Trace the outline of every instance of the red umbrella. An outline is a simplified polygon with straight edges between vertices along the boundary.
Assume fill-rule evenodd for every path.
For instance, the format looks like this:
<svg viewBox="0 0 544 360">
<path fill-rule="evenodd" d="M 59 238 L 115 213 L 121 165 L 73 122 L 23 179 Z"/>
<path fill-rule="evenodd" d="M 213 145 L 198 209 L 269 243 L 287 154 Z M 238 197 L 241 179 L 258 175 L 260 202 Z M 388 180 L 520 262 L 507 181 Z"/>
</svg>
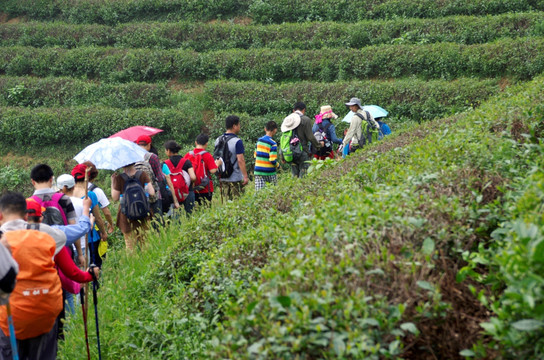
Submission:
<svg viewBox="0 0 544 360">
<path fill-rule="evenodd" d="M 122 130 L 110 136 L 109 138 L 120 137 L 127 140 L 133 142 L 137 140 L 139 136 L 144 135 L 152 136 L 163 131 L 164 130 L 156 128 L 145 126 L 134 126 L 129 128 Z"/>
</svg>

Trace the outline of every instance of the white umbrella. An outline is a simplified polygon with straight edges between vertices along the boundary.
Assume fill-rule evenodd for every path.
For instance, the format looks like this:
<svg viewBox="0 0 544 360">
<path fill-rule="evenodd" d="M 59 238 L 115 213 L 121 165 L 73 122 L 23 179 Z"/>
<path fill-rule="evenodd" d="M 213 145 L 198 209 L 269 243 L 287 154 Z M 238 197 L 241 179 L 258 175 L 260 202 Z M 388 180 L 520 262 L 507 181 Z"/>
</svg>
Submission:
<svg viewBox="0 0 544 360">
<path fill-rule="evenodd" d="M 377 118 L 386 117 L 389 113 L 384 109 L 376 105 L 364 105 L 362 110 L 365 110 L 369 112 L 375 119 Z M 351 111 L 341 120 L 344 122 L 351 123 L 351 120 L 354 114 L 355 113 Z"/>
<path fill-rule="evenodd" d="M 115 138 L 105 138 L 88 146 L 75 156 L 74 159 L 79 163 L 90 161 L 99 169 L 115 170 L 136 162 L 144 160 L 144 157 L 147 151 L 138 145 L 134 143 L 116 136 Z"/>
</svg>

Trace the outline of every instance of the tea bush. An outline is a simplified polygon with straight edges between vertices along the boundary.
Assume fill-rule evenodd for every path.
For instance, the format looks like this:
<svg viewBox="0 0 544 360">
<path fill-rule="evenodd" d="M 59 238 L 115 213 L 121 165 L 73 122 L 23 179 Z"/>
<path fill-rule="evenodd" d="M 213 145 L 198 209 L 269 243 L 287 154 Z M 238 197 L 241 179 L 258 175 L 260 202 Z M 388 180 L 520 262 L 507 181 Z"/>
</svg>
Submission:
<svg viewBox="0 0 544 360">
<path fill-rule="evenodd" d="M 387 81 L 360 81 L 327 83 L 303 82 L 276 84 L 264 84 L 257 82 L 214 81 L 205 83 L 205 93 L 210 107 L 215 113 L 243 112 L 255 117 L 272 113 L 285 114 L 282 118 L 291 112 L 293 104 L 297 101 L 304 101 L 311 117 L 319 112 L 320 106 L 329 104 L 341 118 L 347 111 L 344 104 L 352 97 L 358 97 L 366 104 L 378 104 L 388 110 L 392 116 L 398 119 L 409 119 L 415 121 L 430 119 L 443 116 L 475 107 L 499 91 L 498 79 L 481 80 L 462 78 L 452 81 L 436 80 L 426 81 L 415 78 L 399 79 L 393 82 Z"/>
<path fill-rule="evenodd" d="M 502 38 L 513 38 L 529 36 L 540 36 L 544 33 L 542 27 L 544 20 L 542 13 L 514 13 L 492 16 L 460 16 L 432 19 L 402 19 L 366 21 L 355 23 L 339 23 L 324 21 L 301 23 L 287 23 L 279 25 L 245 25 L 228 22 L 206 23 L 185 22 L 169 23 L 132 23 L 109 26 L 93 24 L 85 25 L 78 25 L 55 22 L 51 23 L 42 23 L 34 22 L 15 24 L 0 24 L 0 45 L 5 46 L 57 47 L 68 48 L 91 46 L 107 46 L 123 48 L 190 49 L 200 52 L 237 48 L 246 49 L 269 48 L 284 50 L 290 49 L 313 50 L 328 48 L 360 48 L 371 45 L 396 43 L 407 44 L 448 42 L 468 44 L 477 44 L 489 42 Z"/>
<path fill-rule="evenodd" d="M 448 79 L 465 76 L 482 77 L 511 76 L 521 79 L 530 79 L 544 70 L 544 41 L 539 38 L 521 38 L 512 40 L 508 39 L 481 45 L 464 45 L 444 43 L 425 45 L 386 45 L 366 47 L 360 50 L 336 49 L 331 57 L 328 51 L 278 50 L 259 49 L 255 50 L 230 50 L 199 53 L 183 50 L 125 50 L 109 48 L 79 48 L 71 50 L 53 48 L 39 49 L 24 47 L 7 47 L 0 54 L 0 72 L 13 76 L 33 75 L 42 77 L 49 76 L 73 76 L 112 82 L 125 82 L 140 81 L 153 82 L 175 78 L 197 80 L 220 79 L 257 80 L 266 82 L 311 80 L 316 81 L 325 81 L 400 77 L 416 75 L 429 79 L 443 78 Z"/>
<path fill-rule="evenodd" d="M 131 83 L 116 85 L 84 81 L 72 78 L 57 78 L 51 77 L 45 78 L 23 77 L 0 77 L 0 106 L 30 106 L 34 107 L 41 106 L 51 107 L 60 106 L 80 106 L 93 104 L 98 106 L 122 108 L 163 107 L 172 105 L 171 94 L 165 84 Z"/>
<path fill-rule="evenodd" d="M 334 165 L 324 166 L 302 180 L 280 175 L 280 184 L 256 194 L 251 190 L 239 200 L 209 209 L 197 210 L 194 217 L 151 237 L 149 249 L 130 257 L 120 256 L 108 265 L 100 295 L 108 299 L 102 306 L 100 322 L 104 353 L 116 358 L 195 358 L 253 358 L 310 356 L 324 358 L 422 358 L 429 354 L 441 358 L 455 358 L 473 352 L 467 348 L 484 341 L 478 325 L 490 321 L 486 303 L 479 304 L 475 295 L 502 294 L 503 277 L 484 267 L 492 262 L 487 256 L 478 272 L 498 277 L 497 286 L 478 285 L 467 278 L 455 282 L 455 275 L 469 253 L 487 245 L 512 216 L 530 213 L 532 221 L 541 221 L 541 191 L 540 180 L 542 147 L 541 110 L 543 100 L 544 77 L 510 89 L 506 93 L 461 116 L 427 123 L 404 134 L 397 134 Z M 75 358 L 85 344 L 79 314 L 68 320 L 75 332 L 62 345 L 62 358 Z M 518 322 L 513 326 L 527 331 L 525 351 L 533 338 L 538 340 L 539 322 Z M 483 344 L 478 350 L 483 357 L 516 354 L 507 346 L 487 349 Z M 539 232 L 527 227 L 518 239 L 532 242 L 536 251 Z M 506 296 L 518 311 L 530 312 L 519 297 Z M 516 247 L 498 242 L 496 250 L 517 251 Z M 537 273 L 541 262 L 533 261 L 523 263 Z M 519 249 L 519 254 L 537 260 L 535 255 Z M 522 200 L 525 205 L 514 208 L 508 204 Z M 531 147 L 525 140 L 534 128 Z M 489 307 L 501 317 L 500 309 Z M 534 297 L 535 306 L 543 300 Z"/>
</svg>

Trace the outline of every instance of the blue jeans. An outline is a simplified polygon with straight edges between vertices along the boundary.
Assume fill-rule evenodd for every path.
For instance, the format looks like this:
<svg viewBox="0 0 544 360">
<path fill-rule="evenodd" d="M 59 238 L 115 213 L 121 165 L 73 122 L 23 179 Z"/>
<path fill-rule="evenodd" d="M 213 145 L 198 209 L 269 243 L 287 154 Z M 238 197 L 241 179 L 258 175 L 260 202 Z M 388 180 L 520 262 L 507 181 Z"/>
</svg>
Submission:
<svg viewBox="0 0 544 360">
<path fill-rule="evenodd" d="M 194 191 L 191 190 L 186 198 L 183 203 L 184 208 L 187 214 L 187 215 L 191 215 L 192 212 L 195 204 L 195 195 Z"/>
</svg>

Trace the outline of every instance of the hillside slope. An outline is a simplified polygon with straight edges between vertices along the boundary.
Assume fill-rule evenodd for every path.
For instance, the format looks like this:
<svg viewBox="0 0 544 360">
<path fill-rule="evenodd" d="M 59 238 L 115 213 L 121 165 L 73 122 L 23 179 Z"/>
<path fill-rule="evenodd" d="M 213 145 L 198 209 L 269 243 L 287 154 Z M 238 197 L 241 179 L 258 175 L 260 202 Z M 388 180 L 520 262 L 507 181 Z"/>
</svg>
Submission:
<svg viewBox="0 0 544 360">
<path fill-rule="evenodd" d="M 424 124 L 370 147 L 336 164 L 314 164 L 314 173 L 300 181 L 283 176 L 278 187 L 256 194 L 250 189 L 240 200 L 202 211 L 150 239 L 150 246 L 135 258 L 112 252 L 105 267 L 99 305 L 103 355 L 110 359 L 153 358 L 225 358 L 250 359 L 373 358 L 452 359 L 467 356 L 537 359 L 543 355 L 544 324 L 542 267 L 544 147 L 544 76 L 510 89 L 482 105 L 478 110 Z M 72 330 L 60 352 L 65 360 L 80 357 L 84 344 L 80 315 L 67 324 Z M 526 273 L 532 282 L 523 281 Z"/>
</svg>

